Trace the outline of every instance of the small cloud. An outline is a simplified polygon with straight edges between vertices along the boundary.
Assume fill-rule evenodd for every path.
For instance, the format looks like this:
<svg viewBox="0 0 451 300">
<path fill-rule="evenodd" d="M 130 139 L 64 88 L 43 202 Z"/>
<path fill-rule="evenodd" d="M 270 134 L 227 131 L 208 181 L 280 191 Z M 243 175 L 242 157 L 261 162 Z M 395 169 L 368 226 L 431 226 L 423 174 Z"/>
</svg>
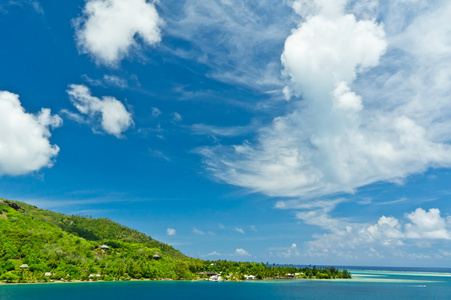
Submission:
<svg viewBox="0 0 451 300">
<path fill-rule="evenodd" d="M 176 230 L 172 228 L 167 228 L 167 235 L 171 236 L 176 235 Z"/>
<path fill-rule="evenodd" d="M 297 249 L 297 245 L 294 243 L 292 243 L 291 247 L 273 247 L 268 249 L 269 251 L 273 251 L 276 252 L 272 254 L 274 254 L 278 257 L 285 258 L 289 258 L 300 255 L 300 253 Z"/>
<path fill-rule="evenodd" d="M 22 7 L 29 6 L 37 13 L 41 15 L 44 15 L 44 10 L 40 5 L 38 1 L 33 0 L 11 1 L 13 0 L 9 1 L 2 1 L 6 3 L 4 3 L 0 4 L 0 13 L 8 13 L 8 9 L 7 11 L 8 6 L 17 6 Z"/>
<path fill-rule="evenodd" d="M 173 114 L 172 112 L 172 117 L 174 122 L 178 122 L 182 121 L 182 118 L 180 114 L 176 112 L 174 112 Z"/>
<path fill-rule="evenodd" d="M 155 45 L 161 40 L 161 36 L 159 28 L 162 22 L 155 7 L 154 3 L 150 3 L 145 0 L 110 0 L 108 1 L 87 1 L 86 5 L 81 16 L 74 20 L 76 42 L 80 53 L 87 53 L 93 56 L 98 64 L 102 64 L 110 66 L 115 66 L 122 59 L 126 57 L 131 53 L 139 53 L 143 45 Z"/>
<path fill-rule="evenodd" d="M 210 125 L 200 124 L 195 124 L 191 126 L 191 128 L 192 132 L 197 135 L 202 135 L 223 136 L 230 137 L 235 136 L 239 136 L 245 134 L 249 132 L 253 129 L 253 126 L 239 126 L 219 127 Z"/>
<path fill-rule="evenodd" d="M 202 231 L 194 227 L 193 228 L 192 233 L 199 235 L 204 235 L 206 234 Z"/>
<path fill-rule="evenodd" d="M 221 254 L 215 251 L 212 252 L 207 254 L 207 256 L 220 256 Z"/>
<path fill-rule="evenodd" d="M 408 199 L 404 197 L 401 198 L 396 200 L 381 202 L 375 203 L 375 205 L 388 205 L 395 204 L 399 203 L 406 202 Z"/>
<path fill-rule="evenodd" d="M 235 250 L 235 254 L 239 256 L 250 256 L 250 254 L 245 250 L 241 248 L 239 248 Z"/>
<path fill-rule="evenodd" d="M 92 86 L 111 87 L 116 87 L 122 89 L 128 88 L 128 84 L 127 80 L 115 75 L 109 75 L 105 74 L 102 79 L 93 79 L 88 76 L 88 75 L 84 74 L 80 77 Z"/>
<path fill-rule="evenodd" d="M 211 236 L 215 236 L 217 234 L 213 233 L 215 232 L 209 231 L 206 233 Z"/>
<path fill-rule="evenodd" d="M 113 75 L 104 75 L 103 80 L 107 85 L 117 87 L 123 89 L 129 86 L 126 80 L 117 76 Z"/>
<path fill-rule="evenodd" d="M 250 227 L 252 231 L 257 232 L 257 230 L 255 226 L 253 225 L 250 226 Z"/>
<path fill-rule="evenodd" d="M 81 77 L 82 79 L 92 86 L 103 86 L 103 84 L 102 80 L 98 79 L 93 79 L 88 76 L 89 75 L 83 74 Z"/>
<path fill-rule="evenodd" d="M 134 125 L 132 115 L 120 101 L 110 96 L 106 96 L 101 99 L 91 95 L 91 92 L 89 88 L 83 85 L 71 84 L 67 92 L 72 103 L 79 112 L 81 114 L 76 114 L 67 112 L 67 115 L 78 122 L 91 124 L 94 131 L 99 126 L 107 133 L 115 136 L 121 139 L 123 131 L 124 132 Z"/>
<path fill-rule="evenodd" d="M 243 229 L 241 228 L 235 227 L 235 229 L 236 231 L 241 233 L 244 234 L 245 233 Z"/>
<path fill-rule="evenodd" d="M 223 224 L 219 223 L 219 225 L 218 225 L 220 229 L 225 229 L 225 226 Z"/>
<path fill-rule="evenodd" d="M 157 109 L 159 108 L 153 107 L 152 108 L 152 116 L 153 118 L 157 118 L 158 116 L 162 114 L 161 110 Z"/>
<path fill-rule="evenodd" d="M 357 201 L 357 203 L 363 205 L 367 205 L 372 203 L 372 198 L 368 197 L 366 197 L 361 200 Z"/>
<path fill-rule="evenodd" d="M 171 161 L 170 158 L 169 158 L 160 151 L 156 150 L 149 149 L 149 153 L 152 157 L 164 159 L 165 161 L 169 162 Z"/>
</svg>

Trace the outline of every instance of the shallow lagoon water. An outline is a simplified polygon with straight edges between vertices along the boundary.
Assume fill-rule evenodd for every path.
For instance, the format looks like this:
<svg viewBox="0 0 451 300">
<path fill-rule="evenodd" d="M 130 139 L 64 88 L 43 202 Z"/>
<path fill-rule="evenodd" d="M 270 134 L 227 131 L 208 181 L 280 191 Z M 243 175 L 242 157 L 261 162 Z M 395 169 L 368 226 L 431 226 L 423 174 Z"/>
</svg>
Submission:
<svg viewBox="0 0 451 300">
<path fill-rule="evenodd" d="M 41 300 L 63 299 L 67 300 L 76 299 L 232 299 L 372 299 L 451 299 L 451 273 L 416 272 L 352 270 L 353 280 L 279 280 L 235 282 L 177 281 L 168 282 L 154 281 L 70 283 L 18 285 L 0 285 L 0 300 L 13 300 L 32 299 Z"/>
</svg>

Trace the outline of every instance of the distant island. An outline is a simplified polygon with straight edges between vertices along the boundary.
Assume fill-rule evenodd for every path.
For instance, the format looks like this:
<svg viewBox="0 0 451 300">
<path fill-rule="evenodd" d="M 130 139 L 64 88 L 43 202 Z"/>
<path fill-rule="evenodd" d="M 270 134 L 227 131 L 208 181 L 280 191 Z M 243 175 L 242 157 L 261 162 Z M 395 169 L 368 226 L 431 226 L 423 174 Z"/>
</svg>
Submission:
<svg viewBox="0 0 451 300">
<path fill-rule="evenodd" d="M 24 283 L 47 282 L 135 280 L 187 280 L 236 281 L 257 279 L 304 278 L 326 279 L 351 278 L 350 272 L 332 267 L 309 267 L 301 268 L 290 265 L 284 266 L 250 262 L 238 262 L 222 260 L 212 261 L 190 258 L 172 247 L 135 230 L 123 226 L 107 218 L 94 219 L 89 216 L 67 215 L 41 209 L 22 202 L 0 199 L 0 281 L 7 283 Z"/>
</svg>

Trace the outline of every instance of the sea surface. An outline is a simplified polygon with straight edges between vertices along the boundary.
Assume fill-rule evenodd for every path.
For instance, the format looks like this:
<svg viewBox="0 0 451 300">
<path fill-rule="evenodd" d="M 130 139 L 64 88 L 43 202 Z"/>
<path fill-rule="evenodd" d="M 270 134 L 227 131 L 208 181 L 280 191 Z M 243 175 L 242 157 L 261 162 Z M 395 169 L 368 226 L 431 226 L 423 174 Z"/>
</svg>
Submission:
<svg viewBox="0 0 451 300">
<path fill-rule="evenodd" d="M 61 299 L 65 300 L 78 299 L 86 300 L 91 299 L 213 299 L 345 299 L 398 299 L 451 299 L 451 269 L 375 268 L 361 268 L 346 267 L 353 274 L 353 279 L 347 280 L 300 280 L 302 279 L 234 282 L 180 281 L 152 281 L 65 283 L 20 285 L 0 285 L 0 300 L 20 300 L 25 299 L 46 300 Z"/>
</svg>

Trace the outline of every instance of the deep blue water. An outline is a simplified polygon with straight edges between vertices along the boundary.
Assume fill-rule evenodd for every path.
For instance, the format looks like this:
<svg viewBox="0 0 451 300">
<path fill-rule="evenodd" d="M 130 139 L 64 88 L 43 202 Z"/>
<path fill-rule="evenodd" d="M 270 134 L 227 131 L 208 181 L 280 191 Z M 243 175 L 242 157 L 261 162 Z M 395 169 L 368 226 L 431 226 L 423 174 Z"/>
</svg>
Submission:
<svg viewBox="0 0 451 300">
<path fill-rule="evenodd" d="M 62 299 L 66 300 L 79 299 L 216 299 L 358 299 L 451 299 L 451 273 L 441 272 L 426 272 L 420 269 L 416 272 L 404 269 L 398 269 L 394 271 L 378 270 L 353 270 L 354 280 L 289 280 L 267 281 L 227 282 L 161 282 L 155 281 L 110 282 L 70 283 L 21 285 L 0 285 L 0 300 L 15 300 L 30 299 L 43 300 Z"/>
</svg>

